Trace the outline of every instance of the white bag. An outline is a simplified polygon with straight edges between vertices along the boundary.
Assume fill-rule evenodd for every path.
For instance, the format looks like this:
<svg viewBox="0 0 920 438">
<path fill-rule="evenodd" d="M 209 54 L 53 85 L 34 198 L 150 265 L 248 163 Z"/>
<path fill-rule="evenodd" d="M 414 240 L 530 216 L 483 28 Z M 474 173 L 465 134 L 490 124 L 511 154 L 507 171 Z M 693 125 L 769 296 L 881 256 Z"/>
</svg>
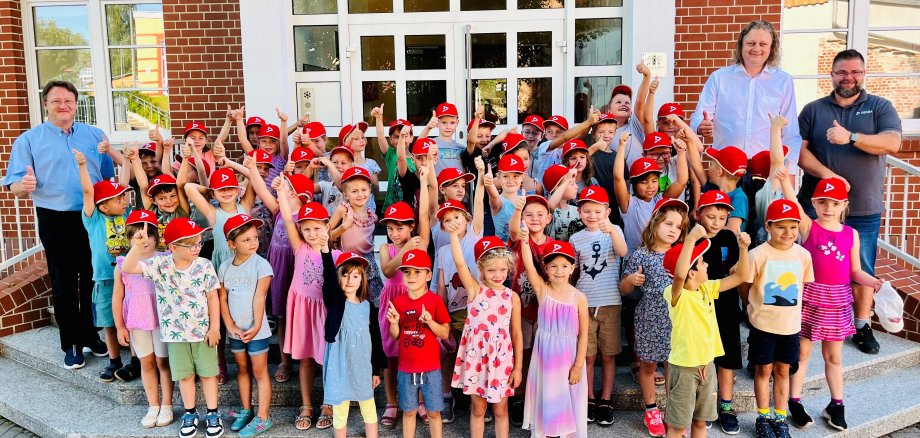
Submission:
<svg viewBox="0 0 920 438">
<path fill-rule="evenodd" d="M 884 329 L 891 333 L 896 333 L 901 331 L 904 326 L 903 316 L 904 308 L 904 303 L 902 299 L 888 281 L 885 281 L 878 293 L 874 294 L 874 311 Z"/>
</svg>

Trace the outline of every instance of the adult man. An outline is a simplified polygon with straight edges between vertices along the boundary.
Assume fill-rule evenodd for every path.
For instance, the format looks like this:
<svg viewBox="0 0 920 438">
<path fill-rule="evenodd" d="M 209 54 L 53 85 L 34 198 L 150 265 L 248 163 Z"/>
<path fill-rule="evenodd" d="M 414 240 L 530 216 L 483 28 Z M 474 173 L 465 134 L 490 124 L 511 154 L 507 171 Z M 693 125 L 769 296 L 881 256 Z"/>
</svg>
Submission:
<svg viewBox="0 0 920 438">
<path fill-rule="evenodd" d="M 862 87 L 865 71 L 864 58 L 857 50 L 845 50 L 835 55 L 831 72 L 833 90 L 830 95 L 812 102 L 805 106 L 798 118 L 803 143 L 799 163 L 805 173 L 798 200 L 805 208 L 808 215 L 814 218 L 815 213 L 810 200 L 818 181 L 824 178 L 837 177 L 846 181 L 849 188 L 849 212 L 845 223 L 859 232 L 861 266 L 865 272 L 874 275 L 881 213 L 884 209 L 883 200 L 885 169 L 885 155 L 896 153 L 901 145 L 901 121 L 893 105 L 886 99 L 868 94 Z M 873 301 L 873 289 L 854 284 L 856 333 L 852 339 L 863 353 L 878 354 L 879 346 L 869 325 L 871 308 Z"/>
<path fill-rule="evenodd" d="M 101 357 L 107 355 L 107 348 L 100 340 L 93 323 L 92 292 L 93 288 L 91 258 L 88 236 L 81 219 L 83 197 L 73 151 L 80 151 L 86 156 L 88 169 L 93 183 L 114 177 L 114 165 L 110 156 L 98 152 L 97 145 L 105 140 L 102 130 L 75 121 L 78 92 L 72 83 L 61 81 L 50 81 L 43 89 L 43 104 L 47 113 L 47 121 L 23 133 L 13 144 L 6 176 L 1 184 L 18 197 L 31 197 L 36 207 L 39 237 L 43 245 L 52 284 L 54 312 L 59 328 L 61 349 L 65 352 L 64 365 L 67 369 L 81 368 L 84 364 L 84 352 Z"/>
</svg>

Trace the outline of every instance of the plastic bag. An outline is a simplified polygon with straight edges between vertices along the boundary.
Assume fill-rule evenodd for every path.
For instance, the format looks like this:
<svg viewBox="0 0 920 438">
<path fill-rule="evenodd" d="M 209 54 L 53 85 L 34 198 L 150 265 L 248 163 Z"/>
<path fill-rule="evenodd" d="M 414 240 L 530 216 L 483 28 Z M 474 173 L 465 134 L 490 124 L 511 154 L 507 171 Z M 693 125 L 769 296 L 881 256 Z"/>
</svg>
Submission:
<svg viewBox="0 0 920 438">
<path fill-rule="evenodd" d="M 903 316 L 904 308 L 904 303 L 902 299 L 887 280 L 874 296 L 874 311 L 884 329 L 891 333 L 896 333 L 902 330 L 904 326 Z"/>
</svg>

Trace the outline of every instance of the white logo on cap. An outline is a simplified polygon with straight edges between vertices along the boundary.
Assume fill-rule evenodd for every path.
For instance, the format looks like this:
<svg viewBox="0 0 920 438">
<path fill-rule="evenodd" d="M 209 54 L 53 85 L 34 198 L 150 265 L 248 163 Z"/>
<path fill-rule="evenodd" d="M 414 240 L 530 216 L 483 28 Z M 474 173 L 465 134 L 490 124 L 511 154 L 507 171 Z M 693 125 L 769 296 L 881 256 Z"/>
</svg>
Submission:
<svg viewBox="0 0 920 438">
<path fill-rule="evenodd" d="M 405 260 L 405 261 L 409 261 L 413 259 L 415 256 L 415 254 L 414 253 L 410 253 L 406 255 Z"/>
<path fill-rule="evenodd" d="M 197 225 L 196 224 L 193 220 L 188 219 L 187 222 L 188 225 L 193 227 Z"/>
<path fill-rule="evenodd" d="M 229 176 L 225 174 L 224 174 L 222 175 L 221 176 L 221 182 L 224 182 L 228 180 Z"/>
<path fill-rule="evenodd" d="M 145 212 L 140 212 L 139 217 L 139 218 L 144 219 L 146 219 L 149 215 Z"/>
<path fill-rule="evenodd" d="M 791 207 L 789 205 L 785 205 L 785 203 L 782 207 L 782 213 L 785 213 L 791 210 Z"/>
<path fill-rule="evenodd" d="M 313 210 L 313 209 L 308 207 L 308 208 L 305 209 L 305 215 L 309 215 Z"/>
<path fill-rule="evenodd" d="M 443 105 L 442 108 L 442 112 L 444 112 L 448 111 L 449 107 L 447 105 Z"/>
<path fill-rule="evenodd" d="M 552 252 L 553 251 L 557 251 L 561 249 L 562 248 L 561 245 L 557 244 L 554 244 Z"/>
<path fill-rule="evenodd" d="M 715 199 L 718 200 L 722 200 L 723 198 L 723 196 L 722 195 L 717 193 Z"/>
<path fill-rule="evenodd" d="M 643 168 L 645 169 L 649 169 L 649 168 L 651 164 L 648 162 L 643 162 Z"/>
<path fill-rule="evenodd" d="M 389 214 L 395 214 L 396 210 L 396 208 L 395 207 L 391 207 L 389 211 Z"/>
<path fill-rule="evenodd" d="M 244 214 L 241 214 L 241 217 L 243 221 L 247 221 L 250 220 L 250 217 Z"/>
<path fill-rule="evenodd" d="M 672 105 L 670 105 L 669 108 L 669 112 L 676 112 L 677 110 L 676 106 Z"/>
<path fill-rule="evenodd" d="M 112 188 L 115 189 L 119 188 L 119 185 L 117 183 L 113 182 L 111 182 Z"/>
<path fill-rule="evenodd" d="M 197 123 L 193 123 L 192 126 L 192 128 L 198 128 L 199 125 Z"/>
<path fill-rule="evenodd" d="M 586 196 L 590 196 L 594 194 L 595 193 L 593 189 L 588 189 L 587 193 L 586 191 Z"/>
<path fill-rule="evenodd" d="M 833 184 L 829 183 L 827 183 L 827 184 L 824 191 L 826 193 L 830 191 L 835 189 L 835 187 Z"/>
<path fill-rule="evenodd" d="M 556 121 L 558 121 L 558 117 L 557 116 L 553 116 L 551 119 L 551 120 Z"/>
<path fill-rule="evenodd" d="M 484 241 L 483 244 L 483 250 L 486 250 L 490 246 L 491 242 L 489 241 Z"/>
<path fill-rule="evenodd" d="M 509 161 L 511 165 L 515 165 L 519 163 L 513 158 L 512 157 Z"/>
<path fill-rule="evenodd" d="M 273 130 L 274 129 L 270 126 L 269 126 L 267 127 L 266 128 L 266 132 L 272 132 Z"/>
</svg>

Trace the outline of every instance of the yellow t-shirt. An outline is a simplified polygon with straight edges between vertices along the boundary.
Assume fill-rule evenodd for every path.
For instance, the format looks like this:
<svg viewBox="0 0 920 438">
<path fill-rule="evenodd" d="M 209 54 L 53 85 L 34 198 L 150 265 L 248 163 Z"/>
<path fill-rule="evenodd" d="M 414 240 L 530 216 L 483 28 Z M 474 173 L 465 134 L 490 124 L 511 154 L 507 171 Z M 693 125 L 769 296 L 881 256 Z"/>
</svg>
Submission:
<svg viewBox="0 0 920 438">
<path fill-rule="evenodd" d="M 724 352 L 715 313 L 714 300 L 719 297 L 720 280 L 710 280 L 700 285 L 697 291 L 683 289 L 680 295 L 676 306 L 671 305 L 672 285 L 667 286 L 662 294 L 668 305 L 669 315 L 672 322 L 671 347 L 668 361 L 675 365 L 687 367 L 701 366 L 712 362 L 715 357 L 722 356 Z"/>
<path fill-rule="evenodd" d="M 752 285 L 749 294 L 749 302 L 747 310 L 751 324 L 760 331 L 780 335 L 789 335 L 797 333 L 801 330 L 801 304 L 804 282 L 814 282 L 811 254 L 799 244 L 795 244 L 789 249 L 784 251 L 776 249 L 768 243 L 764 243 L 750 251 L 751 267 L 751 275 L 748 280 Z"/>
</svg>

